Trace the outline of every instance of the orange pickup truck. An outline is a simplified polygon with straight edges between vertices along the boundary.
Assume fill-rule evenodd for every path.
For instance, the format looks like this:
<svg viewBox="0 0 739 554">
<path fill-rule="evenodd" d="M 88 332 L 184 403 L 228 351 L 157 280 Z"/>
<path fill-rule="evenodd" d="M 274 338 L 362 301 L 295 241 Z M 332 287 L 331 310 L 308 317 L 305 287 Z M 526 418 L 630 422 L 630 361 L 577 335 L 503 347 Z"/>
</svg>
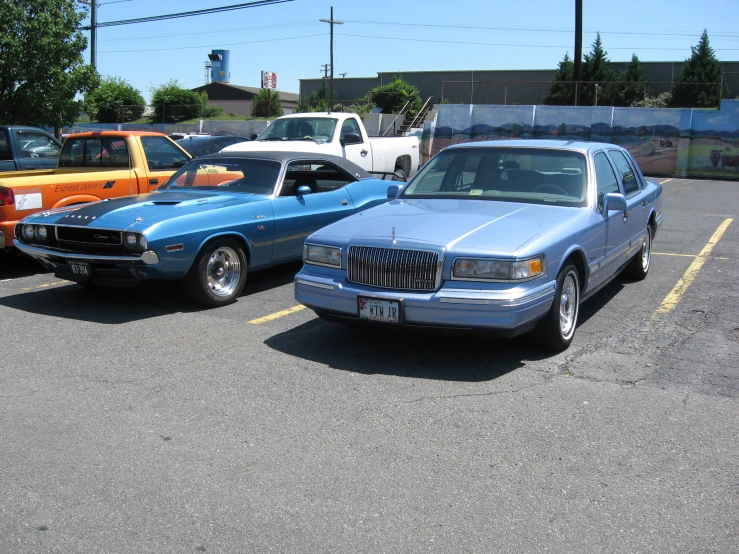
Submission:
<svg viewBox="0 0 739 554">
<path fill-rule="evenodd" d="M 102 131 L 69 135 L 64 143 L 56 169 L 0 173 L 0 251 L 13 249 L 14 227 L 19 220 L 37 211 L 76 204 L 97 201 L 109 198 L 147 193 L 155 189 L 179 168 L 192 158 L 188 153 L 168 137 L 158 133 L 130 131 Z"/>
</svg>

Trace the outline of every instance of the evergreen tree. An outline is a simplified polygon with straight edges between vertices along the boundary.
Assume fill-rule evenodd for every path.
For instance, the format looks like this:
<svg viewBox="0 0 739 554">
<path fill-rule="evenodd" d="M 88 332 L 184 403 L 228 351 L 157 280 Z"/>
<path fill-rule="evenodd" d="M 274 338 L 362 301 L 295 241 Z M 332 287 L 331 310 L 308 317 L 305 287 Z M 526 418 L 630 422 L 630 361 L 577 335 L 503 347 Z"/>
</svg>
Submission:
<svg viewBox="0 0 739 554">
<path fill-rule="evenodd" d="M 284 112 L 282 107 L 282 103 L 278 91 L 269 91 L 269 89 L 261 89 L 259 93 L 254 97 L 251 115 L 254 117 L 260 117 L 264 118 L 269 117 L 278 117 L 282 116 Z"/>
<path fill-rule="evenodd" d="M 559 63 L 550 87 L 550 91 L 543 99 L 543 104 L 548 105 L 574 105 L 575 94 L 574 77 L 574 62 L 566 52 L 564 59 Z"/>
<path fill-rule="evenodd" d="M 672 105 L 676 107 L 697 107 L 701 108 L 718 107 L 720 98 L 729 94 L 728 85 L 724 83 L 723 90 L 719 90 L 723 71 L 722 63 L 717 60 L 714 50 L 710 46 L 707 30 L 704 30 L 697 46 L 691 48 L 692 53 L 690 58 L 686 60 L 681 71 L 676 77 L 672 100 Z"/>
<path fill-rule="evenodd" d="M 644 69 L 637 56 L 633 53 L 631 61 L 627 66 L 624 71 L 619 74 L 618 93 L 614 105 L 619 106 L 631 106 L 638 101 L 642 101 L 648 96 L 651 91 L 648 85 L 648 81 Z"/>
<path fill-rule="evenodd" d="M 613 105 L 617 95 L 617 89 L 614 83 L 616 79 L 616 73 L 607 57 L 607 53 L 603 48 L 599 31 L 590 53 L 585 55 L 582 70 L 582 83 L 578 105 L 595 105 L 596 91 L 596 86 L 600 87 L 597 94 L 597 105 Z"/>
<path fill-rule="evenodd" d="M 296 113 L 314 112 L 326 112 L 330 111 L 329 91 L 326 83 L 326 79 L 324 77 L 318 90 L 311 93 L 309 97 L 305 99 L 301 98 L 298 103 Z"/>
</svg>

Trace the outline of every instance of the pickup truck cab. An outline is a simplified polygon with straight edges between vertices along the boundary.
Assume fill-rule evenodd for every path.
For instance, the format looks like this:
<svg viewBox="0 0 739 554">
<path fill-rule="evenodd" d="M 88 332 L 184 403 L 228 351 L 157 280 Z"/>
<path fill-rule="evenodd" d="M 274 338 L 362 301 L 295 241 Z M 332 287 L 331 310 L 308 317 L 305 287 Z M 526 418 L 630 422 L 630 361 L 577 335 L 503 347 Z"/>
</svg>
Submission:
<svg viewBox="0 0 739 554">
<path fill-rule="evenodd" d="M 0 250 L 11 250 L 15 223 L 34 212 L 117 197 L 148 193 L 154 190 L 176 171 L 192 158 L 188 153 L 168 137 L 160 133 L 129 131 L 104 131 L 73 134 L 65 139 L 56 169 L 0 173 Z"/>
<path fill-rule="evenodd" d="M 221 152 L 287 151 L 327 154 L 344 157 L 371 173 L 393 174 L 396 180 L 405 181 L 418 171 L 420 155 L 419 141 L 417 137 L 369 137 L 361 120 L 355 113 L 304 113 L 287 115 L 276 119 L 253 141 L 240 143 L 224 148 Z"/>
<path fill-rule="evenodd" d="M 53 135 L 39 128 L 23 126 L 0 126 L 0 172 L 6 172 L 24 170 L 51 169 L 56 167 L 62 145 Z"/>
</svg>

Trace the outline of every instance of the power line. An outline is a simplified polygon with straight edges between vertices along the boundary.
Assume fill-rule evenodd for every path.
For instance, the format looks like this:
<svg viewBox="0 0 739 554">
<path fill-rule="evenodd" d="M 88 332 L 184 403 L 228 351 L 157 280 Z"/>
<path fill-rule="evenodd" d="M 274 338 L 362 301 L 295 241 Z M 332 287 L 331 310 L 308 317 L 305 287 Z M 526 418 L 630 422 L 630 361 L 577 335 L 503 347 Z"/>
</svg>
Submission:
<svg viewBox="0 0 739 554">
<path fill-rule="evenodd" d="M 262 40 L 251 40 L 243 42 L 219 43 L 221 47 L 249 44 L 280 41 L 316 37 L 325 37 L 328 33 L 322 33 L 318 34 L 306 35 L 299 36 L 274 38 Z M 178 46 L 170 48 L 156 48 L 156 51 L 165 51 L 189 49 L 213 48 L 213 43 L 205 45 L 189 46 Z M 152 48 L 147 48 L 143 49 L 103 51 L 99 53 L 119 53 L 152 52 Z"/>
<path fill-rule="evenodd" d="M 304 27 L 308 24 L 316 24 L 311 20 L 298 21 L 271 25 L 259 25 L 227 29 L 216 29 L 208 31 L 196 32 L 187 32 L 188 37 L 196 35 L 221 34 L 240 31 L 256 29 L 262 29 L 280 27 Z M 102 40 L 98 42 L 116 42 L 138 40 L 144 40 L 160 38 L 181 37 L 183 33 L 172 33 L 174 34 L 151 35 Z"/>
<path fill-rule="evenodd" d="M 123 20 L 98 23 L 96 27 L 106 27 L 157 21 L 217 13 L 262 6 L 295 1 L 293 0 L 255 0 L 251 2 L 214 8 L 210 8 L 177 13 Z M 92 27 L 82 27 L 89 30 Z"/>
</svg>

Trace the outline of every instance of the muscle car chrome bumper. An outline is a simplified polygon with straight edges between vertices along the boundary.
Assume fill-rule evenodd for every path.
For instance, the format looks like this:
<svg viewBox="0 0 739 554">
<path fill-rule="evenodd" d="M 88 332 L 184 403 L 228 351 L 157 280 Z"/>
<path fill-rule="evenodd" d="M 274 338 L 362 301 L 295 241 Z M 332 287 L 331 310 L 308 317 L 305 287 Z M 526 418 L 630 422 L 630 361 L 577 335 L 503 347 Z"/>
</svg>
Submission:
<svg viewBox="0 0 739 554">
<path fill-rule="evenodd" d="M 92 262 L 100 262 L 113 264 L 148 265 L 159 264 L 159 258 L 154 251 L 148 251 L 144 252 L 138 256 L 111 256 L 84 254 L 72 252 L 54 250 L 32 245 L 26 244 L 14 239 L 14 245 L 23 252 L 35 258 L 51 263 L 55 260 L 82 260 Z"/>
</svg>

